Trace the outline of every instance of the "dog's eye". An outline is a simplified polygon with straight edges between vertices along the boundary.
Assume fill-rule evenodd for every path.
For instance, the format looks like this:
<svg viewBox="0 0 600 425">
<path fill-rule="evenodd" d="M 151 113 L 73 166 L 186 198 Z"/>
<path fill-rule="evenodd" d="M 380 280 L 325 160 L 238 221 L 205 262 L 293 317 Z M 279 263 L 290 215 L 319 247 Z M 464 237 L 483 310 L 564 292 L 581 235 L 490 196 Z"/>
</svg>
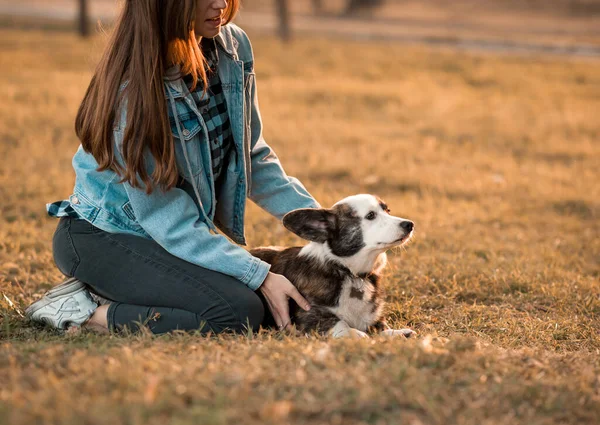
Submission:
<svg viewBox="0 0 600 425">
<path fill-rule="evenodd" d="M 376 218 L 377 214 L 373 211 L 372 211 L 368 213 L 365 218 L 368 220 L 374 220 Z"/>
</svg>

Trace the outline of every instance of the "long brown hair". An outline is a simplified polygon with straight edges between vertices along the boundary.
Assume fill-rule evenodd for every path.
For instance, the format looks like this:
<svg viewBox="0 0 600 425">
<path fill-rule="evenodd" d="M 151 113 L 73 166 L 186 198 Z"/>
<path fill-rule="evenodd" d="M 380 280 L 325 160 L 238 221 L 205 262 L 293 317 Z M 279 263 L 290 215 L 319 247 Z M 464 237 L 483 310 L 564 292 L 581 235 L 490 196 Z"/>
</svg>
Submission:
<svg viewBox="0 0 600 425">
<path fill-rule="evenodd" d="M 146 188 L 146 193 L 152 193 L 152 182 L 166 191 L 176 185 L 179 177 L 176 164 L 174 143 L 170 127 L 163 80 L 165 68 L 179 63 L 183 75 L 191 74 L 195 84 L 200 80 L 206 85 L 205 60 L 199 47 L 194 30 L 197 0 L 126 0 L 119 18 L 78 111 L 75 125 L 76 133 L 85 151 L 92 154 L 99 165 L 97 171 L 112 170 L 122 177 L 119 183 L 126 182 L 137 188 L 142 187 L 137 179 L 138 174 Z M 122 151 L 125 168 L 115 159 L 113 132 L 119 112 L 126 105 L 127 109 Z M 223 18 L 227 24 L 233 19 L 239 8 L 239 0 L 229 0 Z M 150 176 L 146 170 L 144 155 L 145 148 L 149 149 L 156 164 Z M 126 80 L 128 84 L 120 93 L 120 88 Z"/>
</svg>

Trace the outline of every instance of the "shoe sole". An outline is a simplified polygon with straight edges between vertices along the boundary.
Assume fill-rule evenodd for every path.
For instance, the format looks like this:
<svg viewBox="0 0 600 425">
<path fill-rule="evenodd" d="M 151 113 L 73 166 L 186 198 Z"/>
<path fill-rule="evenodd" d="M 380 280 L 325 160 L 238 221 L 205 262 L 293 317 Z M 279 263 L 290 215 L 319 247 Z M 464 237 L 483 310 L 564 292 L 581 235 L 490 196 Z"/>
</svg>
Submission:
<svg viewBox="0 0 600 425">
<path fill-rule="evenodd" d="M 75 278 L 71 278 L 49 291 L 39 300 L 30 305 L 25 311 L 25 313 L 29 318 L 37 311 L 51 303 L 55 301 L 58 297 L 75 292 L 85 287 L 84 283 Z"/>
</svg>

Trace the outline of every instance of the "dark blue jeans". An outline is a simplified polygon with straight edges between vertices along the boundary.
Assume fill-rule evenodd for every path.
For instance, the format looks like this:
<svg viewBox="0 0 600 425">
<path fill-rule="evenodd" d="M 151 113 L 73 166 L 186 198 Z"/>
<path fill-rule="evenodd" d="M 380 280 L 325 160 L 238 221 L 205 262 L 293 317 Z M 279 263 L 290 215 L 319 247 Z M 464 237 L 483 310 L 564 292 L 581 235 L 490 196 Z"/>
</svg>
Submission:
<svg viewBox="0 0 600 425">
<path fill-rule="evenodd" d="M 154 241 L 133 235 L 109 233 L 97 228 L 85 220 L 62 216 L 53 237 L 53 253 L 55 262 L 60 271 L 67 276 L 75 277 L 88 285 L 97 294 L 114 301 L 108 309 L 108 327 L 114 331 L 126 327 L 133 331 L 137 330 L 140 323 L 148 326 L 153 333 L 158 334 L 178 330 L 199 330 L 203 333 L 210 331 L 217 333 L 225 331 L 243 332 L 248 328 L 256 331 L 260 325 L 269 326 L 274 322 L 260 291 L 254 292 L 237 279 L 195 265 L 170 254 Z"/>
</svg>

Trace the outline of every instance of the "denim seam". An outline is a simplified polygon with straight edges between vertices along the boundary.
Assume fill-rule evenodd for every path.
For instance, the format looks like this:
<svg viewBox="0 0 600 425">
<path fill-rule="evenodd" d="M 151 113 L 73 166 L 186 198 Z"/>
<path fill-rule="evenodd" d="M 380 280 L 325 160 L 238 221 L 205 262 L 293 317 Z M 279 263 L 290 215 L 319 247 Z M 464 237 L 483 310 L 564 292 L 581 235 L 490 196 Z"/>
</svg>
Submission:
<svg viewBox="0 0 600 425">
<path fill-rule="evenodd" d="M 100 197 L 101 201 L 100 200 L 101 204 L 105 204 L 105 199 L 109 190 L 111 186 L 115 180 L 118 180 L 120 176 L 117 174 L 115 174 L 110 181 L 106 184 L 103 192 Z"/>
<path fill-rule="evenodd" d="M 122 304 L 123 303 L 117 302 L 111 302 L 109 306 L 107 312 L 107 318 L 108 326 L 109 330 L 113 333 L 117 331 L 115 320 L 115 311 L 118 306 Z"/>
<path fill-rule="evenodd" d="M 71 207 L 77 211 L 80 216 L 84 217 L 91 222 L 95 221 L 100 212 L 101 208 L 99 207 L 93 202 L 84 194 L 82 189 L 74 188 L 73 194 L 75 195 L 84 200 L 88 207 L 92 207 L 92 214 L 86 214 L 80 213 L 77 206 L 80 203 L 76 203 L 74 207 L 72 202 Z"/>
<path fill-rule="evenodd" d="M 123 248 L 133 253 L 146 260 L 150 263 L 154 263 L 165 267 L 170 270 L 176 271 L 182 275 L 195 282 L 199 284 L 211 293 L 215 295 L 225 303 L 234 317 L 238 317 L 235 310 L 219 293 L 215 291 L 211 288 L 194 277 L 188 274 L 184 271 L 176 266 L 172 265 L 168 265 L 156 260 L 146 256 L 138 252 L 130 247 L 111 237 L 107 231 L 105 234 L 107 238 Z M 186 282 L 183 279 L 182 282 Z"/>
<path fill-rule="evenodd" d="M 247 287 L 254 273 L 254 271 L 257 267 L 257 259 L 253 258 L 252 259 L 249 265 L 242 278 L 241 280 Z"/>
<path fill-rule="evenodd" d="M 76 261 L 72 268 L 70 272 L 70 276 L 74 276 L 74 274 L 80 263 L 80 257 L 76 249 L 74 244 L 70 233 L 72 220 L 69 220 L 67 229 L 66 230 L 66 234 L 70 244 L 76 257 Z"/>
</svg>

